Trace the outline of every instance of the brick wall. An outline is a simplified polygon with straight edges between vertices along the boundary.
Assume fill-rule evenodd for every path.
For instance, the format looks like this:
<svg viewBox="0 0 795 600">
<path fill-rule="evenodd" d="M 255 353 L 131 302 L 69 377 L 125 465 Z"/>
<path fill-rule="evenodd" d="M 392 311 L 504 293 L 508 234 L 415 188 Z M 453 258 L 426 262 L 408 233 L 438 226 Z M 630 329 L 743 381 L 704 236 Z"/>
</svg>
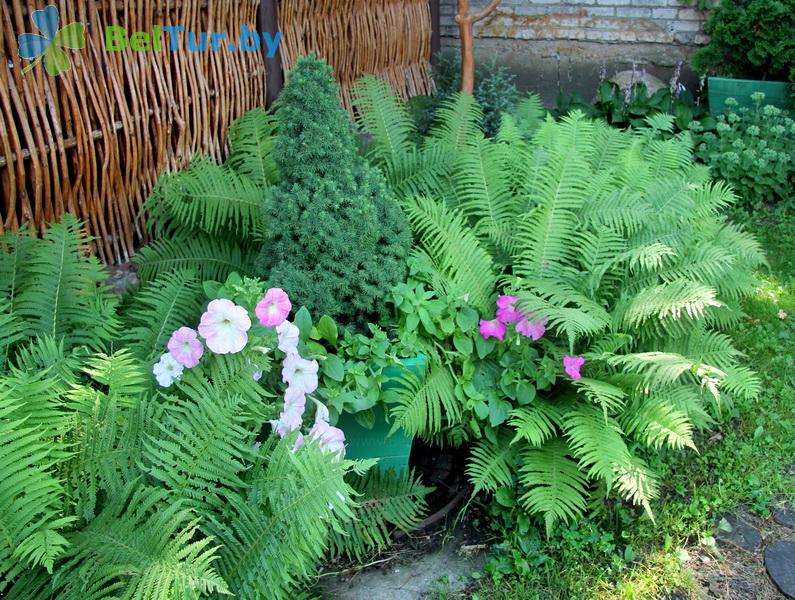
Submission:
<svg viewBox="0 0 795 600">
<path fill-rule="evenodd" d="M 645 43 L 692 46 L 704 43 L 706 39 L 703 33 L 704 14 L 694 8 L 683 6 L 680 0 L 503 0 L 497 10 L 488 18 L 476 25 L 476 35 L 480 38 L 496 38 L 520 40 L 573 40 L 585 42 L 620 43 Z M 441 0 L 442 36 L 458 37 L 458 29 L 454 19 L 456 0 Z M 488 4 L 488 0 L 472 0 L 473 11 Z"/>
</svg>

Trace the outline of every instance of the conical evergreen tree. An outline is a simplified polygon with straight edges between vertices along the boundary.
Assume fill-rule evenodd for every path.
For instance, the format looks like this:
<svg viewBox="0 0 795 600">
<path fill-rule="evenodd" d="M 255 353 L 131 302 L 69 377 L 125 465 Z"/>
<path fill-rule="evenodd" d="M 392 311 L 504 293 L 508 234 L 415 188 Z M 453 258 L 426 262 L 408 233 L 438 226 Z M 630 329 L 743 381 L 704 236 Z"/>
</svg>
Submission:
<svg viewBox="0 0 795 600">
<path fill-rule="evenodd" d="M 380 172 L 359 156 L 353 128 L 339 101 L 339 90 L 330 67 L 323 61 L 310 56 L 299 60 L 278 102 L 277 115 L 279 131 L 275 144 L 275 156 L 283 181 L 270 195 L 265 207 L 265 222 L 269 228 L 269 239 L 261 255 L 260 266 L 271 284 L 286 289 L 297 305 L 305 305 L 316 314 L 326 314 L 356 326 L 380 317 L 386 293 L 406 276 L 406 260 L 411 244 L 410 229 L 406 218 Z"/>
</svg>

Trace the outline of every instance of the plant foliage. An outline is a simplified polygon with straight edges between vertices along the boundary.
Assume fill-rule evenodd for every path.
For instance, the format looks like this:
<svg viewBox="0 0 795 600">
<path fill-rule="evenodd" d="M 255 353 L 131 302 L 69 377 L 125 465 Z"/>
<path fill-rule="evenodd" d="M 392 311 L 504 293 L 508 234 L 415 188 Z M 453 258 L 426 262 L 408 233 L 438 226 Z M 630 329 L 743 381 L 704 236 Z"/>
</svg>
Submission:
<svg viewBox="0 0 795 600">
<path fill-rule="evenodd" d="M 406 429 L 439 441 L 456 443 L 476 439 L 467 473 L 476 490 L 514 498 L 523 511 L 542 518 L 549 532 L 557 523 L 577 520 L 595 500 L 613 494 L 650 512 L 658 484 L 640 449 L 693 447 L 692 429 L 709 424 L 709 413 L 739 397 L 753 397 L 760 391 L 757 379 L 741 364 L 742 356 L 720 331 L 740 318 L 739 301 L 753 290 L 753 270 L 765 260 L 757 241 L 722 214 L 735 200 L 728 186 L 709 181 L 707 168 L 692 163 L 689 134 L 672 135 L 672 116 L 650 117 L 645 128 L 620 131 L 575 111 L 557 122 L 528 108 L 521 117 L 504 117 L 495 141 L 489 143 L 477 125 L 480 111 L 467 96 L 453 98 L 436 126 L 419 143 L 400 103 L 386 86 L 367 79 L 359 87 L 362 126 L 373 137 L 369 155 L 396 182 L 406 172 L 416 184 L 396 187 L 419 241 L 411 262 L 411 281 L 393 292 L 400 342 L 421 347 L 432 360 L 426 382 L 401 394 L 393 411 Z M 490 340 L 477 330 L 494 317 L 493 300 L 498 293 L 516 295 L 519 311 L 547 332 L 535 344 L 512 329 Z M 563 373 L 563 356 L 584 358 L 582 377 Z"/>
</svg>

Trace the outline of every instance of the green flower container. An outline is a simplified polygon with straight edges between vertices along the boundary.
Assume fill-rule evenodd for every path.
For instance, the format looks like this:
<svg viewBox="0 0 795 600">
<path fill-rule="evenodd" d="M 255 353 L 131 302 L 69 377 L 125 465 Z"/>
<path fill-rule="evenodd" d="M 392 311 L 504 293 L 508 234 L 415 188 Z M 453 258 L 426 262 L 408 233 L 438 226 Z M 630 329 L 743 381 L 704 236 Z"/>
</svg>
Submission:
<svg viewBox="0 0 795 600">
<path fill-rule="evenodd" d="M 734 98 L 740 107 L 751 107 L 755 105 L 750 96 L 756 92 L 763 92 L 765 96 L 764 104 L 770 104 L 787 111 L 790 107 L 789 84 L 785 82 L 735 79 L 718 77 L 708 77 L 708 99 L 711 112 L 717 114 L 725 111 L 725 100 L 730 97 Z"/>
<path fill-rule="evenodd" d="M 368 429 L 359 424 L 350 412 L 340 415 L 337 425 L 346 435 L 346 459 L 379 459 L 378 468 L 384 471 L 392 468 L 397 474 L 408 468 L 413 438 L 401 430 L 396 431 L 392 436 L 387 437 L 393 424 L 386 419 L 381 405 L 377 405 L 372 409 L 375 414 L 375 423 L 372 429 Z M 426 374 L 428 359 L 424 354 L 416 357 L 401 360 L 402 366 L 385 367 L 384 374 L 391 379 L 383 384 L 383 389 L 393 389 L 401 387 L 400 379 L 404 369 L 408 369 L 421 379 Z"/>
</svg>

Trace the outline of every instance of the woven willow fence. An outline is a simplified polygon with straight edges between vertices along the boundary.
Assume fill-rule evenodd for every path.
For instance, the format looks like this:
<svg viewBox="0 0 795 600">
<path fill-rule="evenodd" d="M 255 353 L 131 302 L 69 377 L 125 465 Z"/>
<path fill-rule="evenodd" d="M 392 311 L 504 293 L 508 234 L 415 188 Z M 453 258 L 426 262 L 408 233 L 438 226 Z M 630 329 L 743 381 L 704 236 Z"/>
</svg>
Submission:
<svg viewBox="0 0 795 600">
<path fill-rule="evenodd" d="M 220 158 L 225 150 L 225 134 L 232 119 L 266 101 L 265 63 L 260 52 L 189 52 L 182 34 L 180 51 L 170 52 L 165 35 L 160 52 L 107 52 L 104 48 L 105 25 L 118 25 L 132 31 L 152 31 L 153 25 L 179 25 L 192 32 L 226 31 L 237 46 L 241 24 L 256 31 L 259 0 L 0 0 L 0 205 L 0 234 L 28 222 L 36 232 L 67 211 L 82 218 L 96 241 L 96 251 L 106 263 L 124 262 L 146 238 L 140 207 L 162 170 L 182 167 L 197 151 Z M 279 25 L 284 34 L 281 50 L 285 71 L 292 66 L 299 55 L 314 51 L 330 61 L 341 82 L 344 102 L 350 108 L 349 85 L 364 72 L 377 73 L 389 80 L 405 95 L 428 92 L 429 82 L 426 67 L 430 54 L 430 20 L 428 0 L 278 0 Z M 49 77 L 41 64 L 25 75 L 21 71 L 29 63 L 18 57 L 17 34 L 35 31 L 30 16 L 48 3 L 57 5 L 61 26 L 77 21 L 86 24 L 86 47 L 69 53 L 73 68 L 58 77 Z"/>
<path fill-rule="evenodd" d="M 428 63 L 431 53 L 431 18 L 428 0 L 281 0 L 279 4 L 279 23 L 284 35 L 281 50 L 285 71 L 289 71 L 299 57 L 313 51 L 328 61 L 341 85 L 342 101 L 351 110 L 351 86 L 363 73 L 375 73 L 386 79 L 405 97 L 429 93 L 431 86 L 428 70 Z"/>
</svg>

